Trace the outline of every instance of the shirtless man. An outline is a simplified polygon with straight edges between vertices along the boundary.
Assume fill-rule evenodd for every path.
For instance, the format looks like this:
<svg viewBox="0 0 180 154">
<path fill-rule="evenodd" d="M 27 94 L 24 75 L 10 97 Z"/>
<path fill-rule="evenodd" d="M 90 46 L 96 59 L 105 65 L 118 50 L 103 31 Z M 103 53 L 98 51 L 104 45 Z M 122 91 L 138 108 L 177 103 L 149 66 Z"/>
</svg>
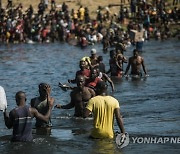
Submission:
<svg viewBox="0 0 180 154">
<path fill-rule="evenodd" d="M 111 50 L 110 53 L 110 58 L 109 63 L 110 69 L 105 73 L 109 74 L 110 72 L 111 76 L 120 77 L 122 77 L 122 72 L 123 74 L 122 69 L 122 67 L 119 62 L 121 61 L 117 58 L 117 55 L 114 50 Z"/>
<path fill-rule="evenodd" d="M 42 83 L 40 84 L 39 85 L 39 96 L 32 99 L 31 100 L 31 107 L 33 107 L 37 109 L 39 113 L 43 114 L 44 115 L 46 114 L 49 108 L 48 103 L 48 99 L 47 90 L 48 88 L 49 97 L 50 95 L 51 89 L 50 85 L 49 85 L 46 83 Z M 52 126 L 51 121 L 50 117 L 49 119 L 47 122 L 40 120 L 42 119 L 36 118 L 36 125 L 35 123 L 36 128 L 47 128 Z"/>
<path fill-rule="evenodd" d="M 124 51 L 120 50 L 117 49 L 116 51 L 116 55 L 118 63 L 121 69 L 122 72 L 123 70 L 123 63 L 127 63 L 127 59 L 126 58 L 123 54 L 122 52 Z"/>
<path fill-rule="evenodd" d="M 62 105 L 58 104 L 54 107 L 61 109 L 70 109 L 74 107 L 75 107 L 75 111 L 74 116 L 79 117 L 83 117 L 84 113 L 84 110 L 86 106 L 86 101 L 87 103 L 89 99 L 95 96 L 95 93 L 93 89 L 83 86 L 85 85 L 85 80 L 84 76 L 80 75 L 78 76 L 77 77 L 76 81 L 77 83 L 77 87 L 73 88 L 72 92 L 70 94 L 71 100 L 69 104 L 65 105 Z"/>
<path fill-rule="evenodd" d="M 94 91 L 96 86 L 96 85 L 99 81 L 103 81 L 102 80 L 99 76 L 99 69 L 97 69 L 96 67 L 91 69 L 91 74 L 89 80 L 88 79 L 85 85 L 86 86 L 93 89 Z"/>
<path fill-rule="evenodd" d="M 131 75 L 136 75 L 134 76 L 138 75 L 136 76 L 142 76 L 141 69 L 141 65 L 145 74 L 145 76 L 148 76 L 146 70 L 144 63 L 144 59 L 140 56 L 138 55 L 138 51 L 135 49 L 134 48 L 133 55 L 133 56 L 129 58 L 128 64 L 124 75 L 125 76 L 127 77 L 127 73 L 130 67 L 131 67 Z"/>
<path fill-rule="evenodd" d="M 90 67 L 90 69 L 91 69 L 99 65 L 98 62 L 98 58 L 97 54 L 96 49 L 92 48 L 94 49 L 91 49 L 90 63 L 88 63 Z M 88 60 L 87 62 L 89 62 Z"/>
</svg>

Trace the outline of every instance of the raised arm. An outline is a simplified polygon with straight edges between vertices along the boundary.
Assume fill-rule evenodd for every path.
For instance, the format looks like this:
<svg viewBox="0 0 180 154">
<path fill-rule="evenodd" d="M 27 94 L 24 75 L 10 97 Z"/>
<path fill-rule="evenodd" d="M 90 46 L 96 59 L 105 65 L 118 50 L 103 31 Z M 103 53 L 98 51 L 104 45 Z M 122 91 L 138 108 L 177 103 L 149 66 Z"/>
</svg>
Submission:
<svg viewBox="0 0 180 154">
<path fill-rule="evenodd" d="M 48 122 L 49 118 L 50 117 L 52 108 L 49 107 L 48 112 L 47 111 L 46 115 L 43 115 L 36 110 L 36 109 L 31 107 L 30 110 L 31 113 L 33 117 L 35 117 L 40 119 L 46 122 Z"/>
<path fill-rule="evenodd" d="M 49 107 L 47 112 L 46 115 L 43 115 L 36 110 L 35 108 L 31 107 L 30 110 L 32 116 L 40 119 L 46 122 L 50 121 L 49 120 L 49 116 L 50 117 L 52 109 L 54 102 L 54 98 L 48 98 L 48 103 Z"/>
<path fill-rule="evenodd" d="M 103 73 L 103 77 L 108 81 L 111 86 L 112 89 L 112 93 L 115 89 L 114 84 L 112 80 L 111 79 L 107 74 Z"/>
</svg>

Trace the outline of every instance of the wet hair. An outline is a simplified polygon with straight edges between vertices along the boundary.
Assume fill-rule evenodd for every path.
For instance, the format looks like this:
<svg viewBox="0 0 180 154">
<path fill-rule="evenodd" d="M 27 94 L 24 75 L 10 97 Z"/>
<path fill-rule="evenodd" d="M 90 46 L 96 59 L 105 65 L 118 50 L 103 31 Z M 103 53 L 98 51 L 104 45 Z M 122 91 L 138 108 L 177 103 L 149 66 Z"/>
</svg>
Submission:
<svg viewBox="0 0 180 154">
<path fill-rule="evenodd" d="M 110 50 L 110 54 L 114 54 L 115 52 L 115 50 Z"/>
<path fill-rule="evenodd" d="M 84 82 L 85 81 L 85 77 L 83 75 L 79 75 L 76 77 L 76 81 L 77 81 L 82 78 L 83 78 Z"/>
<path fill-rule="evenodd" d="M 103 57 L 102 56 L 98 56 L 98 61 L 103 61 Z"/>
<path fill-rule="evenodd" d="M 21 91 L 18 91 L 16 94 L 16 98 L 20 98 L 20 99 L 24 97 L 26 97 L 25 92 Z"/>
<path fill-rule="evenodd" d="M 138 51 L 139 50 L 135 49 L 134 48 L 133 53 L 138 52 Z"/>
<path fill-rule="evenodd" d="M 116 52 L 118 54 L 122 54 L 122 51 L 119 49 L 117 49 Z"/>
<path fill-rule="evenodd" d="M 49 85 L 46 83 L 40 83 L 39 85 L 39 89 L 43 89 L 47 87 Z"/>
<path fill-rule="evenodd" d="M 114 56 L 116 54 L 115 51 L 116 50 L 110 50 L 110 57 Z"/>
<path fill-rule="evenodd" d="M 96 90 L 99 89 L 97 90 L 103 91 L 107 90 L 108 85 L 107 85 L 105 81 L 99 81 L 96 86 Z"/>
<path fill-rule="evenodd" d="M 22 99 L 25 99 L 26 102 L 26 96 L 25 92 L 21 91 L 18 91 L 15 96 L 16 100 L 16 102 L 17 102 Z"/>
</svg>

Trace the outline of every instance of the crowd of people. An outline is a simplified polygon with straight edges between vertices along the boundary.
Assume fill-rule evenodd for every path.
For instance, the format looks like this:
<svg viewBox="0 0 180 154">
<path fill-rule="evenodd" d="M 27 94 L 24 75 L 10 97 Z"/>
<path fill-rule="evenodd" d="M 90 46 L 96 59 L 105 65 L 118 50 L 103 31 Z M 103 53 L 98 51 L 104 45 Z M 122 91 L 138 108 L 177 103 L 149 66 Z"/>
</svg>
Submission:
<svg viewBox="0 0 180 154">
<path fill-rule="evenodd" d="M 71 102 L 66 105 L 56 105 L 57 108 L 67 109 L 71 108 L 75 106 L 75 112 L 74 116 L 82 117 L 85 118 L 93 114 L 95 123 L 94 129 L 89 137 L 96 138 L 113 138 L 114 136 L 113 124 L 114 114 L 116 117 L 117 123 L 122 133 L 122 137 L 125 138 L 125 131 L 121 115 L 120 116 L 119 104 L 118 100 L 110 96 L 107 96 L 107 84 L 103 81 L 98 82 L 96 88 L 96 94 L 93 89 L 84 86 L 85 82 L 85 78 L 82 76 L 78 76 L 77 81 L 77 87 L 75 87 L 71 93 Z M 4 118 L 5 124 L 9 129 L 13 127 L 13 133 L 11 141 L 14 142 L 27 142 L 33 140 L 32 131 L 32 120 L 35 116 L 36 120 L 36 124 L 35 125 L 37 130 L 41 131 L 46 130 L 46 135 L 51 128 L 50 120 L 53 104 L 54 106 L 54 98 L 50 97 L 51 86 L 45 83 L 41 83 L 39 86 L 39 90 L 40 96 L 32 99 L 31 102 L 31 107 L 26 104 L 26 96 L 25 92 L 21 91 L 17 92 L 15 96 L 17 107 L 11 110 L 9 114 L 5 108 L 4 114 Z M 86 105 L 85 102 L 89 100 L 90 100 Z"/>
<path fill-rule="evenodd" d="M 132 38 L 131 30 L 135 30 L 139 31 L 140 29 L 144 31 L 144 39 L 149 39 L 153 37 L 157 39 L 165 39 L 172 36 L 170 28 L 170 24 L 178 23 L 179 10 L 176 3 L 173 4 L 174 8 L 170 10 L 164 0 L 157 0 L 150 4 L 145 1 L 137 0 L 139 1 L 131 0 L 128 4 L 123 3 L 119 5 L 120 9 L 118 13 L 111 13 L 111 5 L 108 7 L 103 7 L 99 6 L 97 9 L 97 13 L 93 19 L 91 16 L 88 7 L 84 7 L 81 5 L 78 10 L 70 9 L 66 3 L 61 4 L 57 4 L 55 1 L 51 0 L 51 8 L 47 0 L 40 0 L 40 3 L 38 4 L 38 8 L 34 8 L 31 4 L 28 9 L 24 10 L 21 3 L 17 6 L 13 6 L 13 1 L 9 1 L 6 8 L 0 8 L 0 43 L 19 43 L 24 42 L 29 43 L 42 42 L 46 42 L 65 41 L 69 43 L 74 45 L 78 45 L 82 47 L 96 43 L 102 43 L 105 51 L 112 46 L 119 45 L 119 43 L 126 45 L 130 43 L 134 44 L 138 42 Z M 39 11 L 34 11 L 36 9 Z"/>
<path fill-rule="evenodd" d="M 108 82 L 111 86 L 113 92 L 115 88 L 113 82 L 110 77 L 106 73 L 105 66 L 102 61 L 102 56 L 97 56 L 96 49 L 91 49 L 91 57 L 83 57 L 79 62 L 80 70 L 77 71 L 74 79 L 68 79 L 68 83 L 75 83 L 77 86 L 64 86 L 70 90 L 71 90 L 70 94 L 71 102 L 65 105 L 57 104 L 56 103 L 55 108 L 62 109 L 69 109 L 74 108 L 74 116 L 77 117 L 85 118 L 89 116 L 93 116 L 94 120 L 94 125 L 90 137 L 93 138 L 114 138 L 114 134 L 113 125 L 114 117 L 116 117 L 117 123 L 122 134 L 122 139 L 125 140 L 125 130 L 123 125 L 123 121 L 120 113 L 120 109 L 118 100 L 108 94 Z M 50 133 L 52 125 L 51 118 L 50 118 L 52 109 L 54 105 L 54 99 L 51 95 L 51 86 L 46 83 L 40 83 L 38 87 L 39 91 L 39 96 L 31 99 L 30 106 L 26 105 L 26 97 L 25 92 L 21 91 L 17 92 L 15 97 L 17 106 L 8 114 L 6 108 L 4 112 L 4 117 L 5 125 L 9 128 L 13 128 L 13 134 L 12 141 L 32 141 L 32 120 L 35 116 L 36 120 L 35 126 L 38 132 L 48 134 Z M 147 74 L 144 63 L 144 58 L 138 55 L 138 51 L 134 49 L 133 56 L 129 58 L 127 67 L 125 72 L 125 76 L 131 66 L 131 75 L 142 76 L 141 66 L 146 76 Z M 110 60 L 109 64 L 112 65 L 112 57 L 117 62 L 116 66 L 120 62 L 119 57 L 124 58 L 127 63 L 126 58 L 118 52 L 113 51 Z M 121 77 L 123 76 L 119 76 L 119 72 L 122 71 L 121 68 L 117 68 L 117 74 L 111 74 L 111 76 Z M 62 84 L 60 87 L 64 88 Z"/>
<path fill-rule="evenodd" d="M 143 39 L 148 39 L 152 36 L 158 39 L 164 39 L 170 36 L 169 22 L 178 22 L 177 15 L 180 12 L 176 6 L 169 13 L 163 0 L 158 0 L 153 4 L 149 4 L 144 1 L 139 1 L 136 3 L 132 0 L 130 4 L 130 13 L 128 8 L 122 5 L 119 14 L 111 14 L 108 8 L 98 7 L 97 15 L 97 19 L 91 19 L 89 15 L 89 11 L 87 7 L 80 6 L 79 10 L 69 10 L 68 5 L 64 2 L 59 8 L 55 2 L 51 0 L 51 8 L 49 13 L 47 13 L 48 2 L 41 0 L 38 6 L 38 12 L 34 13 L 32 5 L 24 12 L 22 4 L 14 8 L 12 3 L 8 4 L 6 9 L 1 9 L 0 22 L 0 39 L 1 43 L 19 43 L 24 42 L 28 43 L 39 42 L 46 42 L 65 41 L 70 44 L 77 45 L 84 47 L 93 43 L 102 43 L 105 51 L 110 50 L 109 65 L 109 70 L 107 70 L 103 62 L 103 56 L 97 55 L 97 51 L 93 48 L 89 57 L 83 57 L 79 62 L 79 69 L 76 73 L 74 78 L 68 80 L 69 84 L 76 84 L 76 86 L 65 86 L 61 84 L 59 86 L 70 90 L 70 101 L 67 105 L 56 104 L 55 107 L 59 109 L 68 109 L 75 108 L 74 116 L 84 118 L 92 115 L 94 119 L 93 128 L 90 137 L 95 138 L 114 138 L 113 122 L 115 116 L 119 128 L 122 134 L 122 138 L 125 139 L 125 131 L 121 114 L 118 100 L 113 97 L 108 95 L 108 85 L 109 83 L 113 92 L 115 88 L 111 77 L 119 77 L 128 76 L 128 72 L 131 67 L 130 75 L 142 77 L 141 67 L 146 77 L 148 76 L 143 57 L 138 54 L 143 51 Z M 12 141 L 32 141 L 32 118 L 36 117 L 36 128 L 42 130 L 43 128 L 50 130 L 52 125 L 51 120 L 52 108 L 54 105 L 54 99 L 51 95 L 51 85 L 42 82 L 39 86 L 39 96 L 31 99 L 30 108 L 26 103 L 26 97 L 25 92 L 19 91 L 15 96 L 17 107 L 11 110 L 9 115 L 5 109 L 4 115 L 5 125 L 9 128 L 13 128 L 13 134 Z M 128 59 L 123 54 L 129 44 L 134 44 L 133 56 Z M 125 30 L 122 26 L 126 20 L 124 19 L 131 19 L 127 26 Z M 123 67 L 124 63 L 128 63 L 124 74 Z M 137 7 L 133 6 L 137 3 Z M 104 15 L 101 11 L 105 11 Z M 129 15 L 131 12 L 131 18 Z"/>
</svg>

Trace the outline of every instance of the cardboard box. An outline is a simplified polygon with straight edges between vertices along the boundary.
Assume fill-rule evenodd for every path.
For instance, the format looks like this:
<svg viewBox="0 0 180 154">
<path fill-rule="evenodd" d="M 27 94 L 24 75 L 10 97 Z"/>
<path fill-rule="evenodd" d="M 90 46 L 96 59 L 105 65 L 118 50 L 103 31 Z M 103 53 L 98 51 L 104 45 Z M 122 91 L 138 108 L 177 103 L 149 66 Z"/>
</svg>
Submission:
<svg viewBox="0 0 180 154">
<path fill-rule="evenodd" d="M 130 39 L 136 42 L 139 42 L 144 40 L 144 30 L 140 31 L 140 32 L 136 30 L 131 30 L 130 33 Z"/>
</svg>

